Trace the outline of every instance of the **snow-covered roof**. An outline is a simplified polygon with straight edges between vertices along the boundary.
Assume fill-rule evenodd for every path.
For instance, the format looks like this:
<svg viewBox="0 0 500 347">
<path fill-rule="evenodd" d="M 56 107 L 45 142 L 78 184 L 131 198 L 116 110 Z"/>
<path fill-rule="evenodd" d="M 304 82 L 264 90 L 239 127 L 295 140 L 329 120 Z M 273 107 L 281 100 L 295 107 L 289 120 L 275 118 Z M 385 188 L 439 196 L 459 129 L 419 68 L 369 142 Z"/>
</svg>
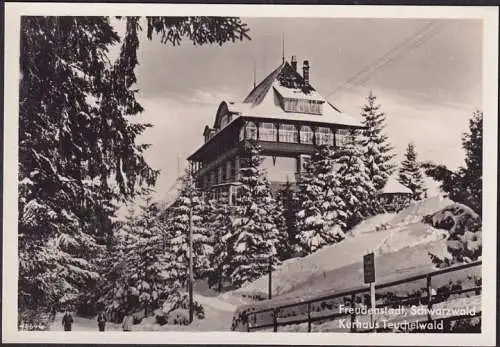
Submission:
<svg viewBox="0 0 500 347">
<path fill-rule="evenodd" d="M 272 85 L 271 91 L 259 104 L 227 102 L 228 110 L 235 115 L 234 120 L 240 116 L 255 118 L 264 118 L 295 121 L 305 121 L 329 124 L 334 125 L 342 125 L 358 127 L 362 126 L 361 121 L 338 110 L 329 103 L 318 93 L 314 91 L 307 94 L 301 92 L 297 92 L 302 94 L 297 98 L 306 98 L 322 101 L 324 101 L 322 114 L 314 114 L 290 112 L 284 111 L 272 90 L 281 91 L 286 88 L 279 86 L 279 82 L 275 81 Z M 287 96 L 295 92 L 289 89 Z"/>
<path fill-rule="evenodd" d="M 309 84 L 304 85 L 303 77 L 294 70 L 288 62 L 284 62 L 252 90 L 242 103 L 231 103 L 228 107 L 243 116 L 250 117 L 263 117 L 276 119 L 321 122 L 328 124 L 361 127 L 361 120 L 350 116 L 342 112 L 326 99 Z M 315 100 L 323 102 L 322 111 L 321 115 L 302 113 L 285 112 L 282 107 L 279 101 L 279 97 L 309 100 Z M 288 85 L 284 85 L 282 79 L 289 80 Z M 286 74 L 286 78 L 282 77 Z"/>
<path fill-rule="evenodd" d="M 380 190 L 381 195 L 382 194 L 412 194 L 412 191 L 407 187 L 402 184 L 393 177 L 392 176 L 388 178 L 388 179 L 385 186 Z"/>
<path fill-rule="evenodd" d="M 319 93 L 314 90 L 309 91 L 311 92 L 305 93 L 301 88 L 287 88 L 280 85 L 276 83 L 273 83 L 273 87 L 282 97 L 287 98 L 293 98 L 307 100 L 314 100 L 318 101 L 325 102 L 325 100 Z"/>
</svg>

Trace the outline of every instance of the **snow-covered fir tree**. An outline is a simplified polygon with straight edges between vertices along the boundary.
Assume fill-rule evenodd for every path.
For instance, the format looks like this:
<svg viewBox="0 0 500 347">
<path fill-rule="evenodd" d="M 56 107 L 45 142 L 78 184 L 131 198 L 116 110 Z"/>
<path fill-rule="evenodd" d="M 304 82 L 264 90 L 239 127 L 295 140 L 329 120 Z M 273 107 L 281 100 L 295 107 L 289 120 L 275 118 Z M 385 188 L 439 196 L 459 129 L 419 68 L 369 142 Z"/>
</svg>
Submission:
<svg viewBox="0 0 500 347">
<path fill-rule="evenodd" d="M 427 190 L 424 183 L 423 176 L 420 165 L 417 161 L 417 154 L 413 143 L 409 143 L 407 147 L 406 151 L 404 155 L 404 159 L 401 163 L 398 179 L 400 183 L 409 188 L 413 192 L 412 199 L 415 200 L 419 200 L 423 198 L 426 191 Z"/>
<path fill-rule="evenodd" d="M 380 111 L 380 106 L 376 102 L 377 98 L 371 91 L 367 98 L 367 102 L 362 108 L 362 123 L 364 127 L 362 134 L 361 144 L 363 148 L 364 161 L 368 170 L 368 174 L 376 190 L 382 189 L 386 182 L 388 177 L 394 172 L 395 167 L 391 160 L 396 156 L 393 153 L 393 148 L 389 142 L 389 138 L 384 132 L 386 125 L 386 121 L 385 114 Z"/>
<path fill-rule="evenodd" d="M 223 290 L 224 281 L 228 276 L 229 261 L 228 257 L 229 243 L 232 233 L 231 222 L 232 224 L 231 212 L 232 214 L 231 208 L 227 202 L 227 201 L 212 199 L 207 202 L 206 212 L 204 222 L 208 231 L 212 237 L 212 244 L 213 250 L 211 254 L 209 254 L 209 262 L 210 268 L 208 276 L 209 287 L 215 285 L 219 292 Z"/>
<path fill-rule="evenodd" d="M 469 132 L 463 134 L 462 139 L 462 146 L 466 152 L 465 165 L 459 169 L 459 174 L 465 184 L 465 190 L 467 193 L 466 204 L 472 208 L 481 216 L 482 214 L 482 187 L 483 167 L 482 163 L 483 149 L 483 111 L 476 110 L 469 122 Z"/>
<path fill-rule="evenodd" d="M 53 308 L 60 309 L 66 305 L 77 305 L 83 295 L 92 290 L 100 271 L 97 261 L 105 249 L 99 243 L 94 217 L 99 214 L 108 219 L 111 213 L 102 213 L 101 207 L 114 200 L 121 201 L 134 195 L 144 183 L 154 184 L 157 173 L 146 164 L 142 156 L 144 148 L 135 144 L 135 139 L 145 128 L 143 124 L 130 125 L 124 115 L 133 116 L 141 111 L 134 98 L 135 93 L 124 80 L 134 80 L 134 59 L 126 60 L 124 56 L 130 54 L 130 42 L 122 43 L 122 52 L 115 63 L 107 59 L 107 47 L 120 42 L 107 17 L 23 17 L 21 23 L 21 63 L 19 133 L 19 179 L 20 183 L 19 206 L 19 308 L 47 310 Z"/>
<path fill-rule="evenodd" d="M 375 188 L 369 176 L 368 168 L 363 160 L 363 154 L 361 145 L 359 141 L 360 137 L 358 133 L 352 132 L 352 141 L 339 151 L 337 162 L 339 166 L 338 174 L 340 183 L 340 195 L 344 201 L 346 217 L 344 230 L 349 230 L 355 225 L 367 217 L 374 214 L 373 207 L 373 202 L 375 198 Z"/>
<path fill-rule="evenodd" d="M 68 305 L 78 305 L 82 297 L 91 293 L 101 273 L 99 255 L 103 254 L 102 236 L 96 230 L 94 216 L 100 214 L 104 219 L 111 218 L 112 213 L 101 213 L 101 207 L 112 201 L 124 202 L 135 197 L 145 185 L 154 185 L 158 173 L 146 163 L 143 154 L 148 145 L 136 145 L 136 139 L 149 125 L 129 120 L 143 110 L 135 98 L 137 91 L 135 69 L 141 28 L 147 29 L 147 38 L 159 37 L 163 43 L 176 45 L 185 39 L 197 44 L 224 43 L 248 38 L 246 25 L 238 18 L 216 17 L 147 17 L 140 26 L 140 16 L 121 17 L 125 29 L 122 38 L 113 28 L 110 17 L 26 16 L 21 18 L 20 54 L 19 151 L 19 294 L 18 306 L 20 312 L 27 310 L 46 311 L 61 309 Z M 112 62 L 107 51 L 116 44 L 120 45 L 118 58 Z M 112 235 L 106 235 L 107 242 L 111 243 Z"/>
<path fill-rule="evenodd" d="M 344 237 L 343 229 L 346 225 L 346 207 L 341 195 L 342 191 L 340 176 L 336 173 L 336 169 L 334 153 L 332 146 L 323 145 L 317 148 L 309 160 L 306 164 L 298 182 L 298 190 L 297 197 L 300 203 L 300 209 L 297 214 L 298 232 L 296 238 L 297 242 L 303 254 L 309 254 L 327 245 L 341 241 Z"/>
<path fill-rule="evenodd" d="M 169 280 L 166 263 L 165 249 L 163 247 L 163 229 L 160 224 L 158 204 L 152 202 L 150 197 L 146 197 L 144 203 L 139 206 L 140 210 L 138 214 L 129 214 L 124 228 L 116 232 L 116 247 L 112 253 L 116 258 L 116 263 L 112 265 L 107 280 L 114 280 L 112 291 L 108 296 L 107 311 L 112 314 L 119 320 L 121 315 L 127 312 L 134 312 L 144 308 L 146 315 L 150 314 L 154 309 L 158 308 L 167 297 L 171 295 L 172 289 L 169 285 Z"/>
<path fill-rule="evenodd" d="M 204 223 L 204 213 L 206 213 L 206 207 L 200 191 L 196 186 L 194 178 L 191 172 L 187 171 L 184 177 L 177 199 L 169 209 L 168 214 L 169 232 L 167 243 L 168 252 L 172 258 L 172 264 L 170 264 L 172 277 L 184 287 L 187 283 L 187 279 L 189 260 L 189 236 L 191 227 L 192 242 L 193 274 L 195 279 L 204 277 L 210 269 L 209 256 L 213 251 L 211 236 L 208 229 Z"/>
<path fill-rule="evenodd" d="M 282 214 L 278 215 L 279 223 L 285 223 L 277 229 L 280 230 L 279 237 L 279 241 L 277 247 L 277 252 L 278 258 L 282 261 L 293 257 L 298 253 L 297 246 L 297 242 L 296 238 L 298 233 L 297 220 L 297 213 L 299 210 L 300 205 L 295 193 L 296 193 L 291 183 L 287 182 L 281 189 L 279 189 L 276 195 L 276 199 L 278 204 L 282 205 L 279 210 L 283 210 Z"/>
<path fill-rule="evenodd" d="M 261 147 L 252 142 L 247 150 L 247 155 L 243 158 L 242 167 L 240 171 L 240 181 L 231 230 L 232 228 L 233 233 L 230 238 L 229 259 L 229 275 L 232 284 L 238 286 L 248 281 L 253 281 L 269 271 L 270 260 L 275 267 L 278 262 L 276 248 L 279 235 L 277 213 L 281 213 L 272 192 L 270 184 L 261 165 L 263 159 L 261 155 Z"/>
</svg>

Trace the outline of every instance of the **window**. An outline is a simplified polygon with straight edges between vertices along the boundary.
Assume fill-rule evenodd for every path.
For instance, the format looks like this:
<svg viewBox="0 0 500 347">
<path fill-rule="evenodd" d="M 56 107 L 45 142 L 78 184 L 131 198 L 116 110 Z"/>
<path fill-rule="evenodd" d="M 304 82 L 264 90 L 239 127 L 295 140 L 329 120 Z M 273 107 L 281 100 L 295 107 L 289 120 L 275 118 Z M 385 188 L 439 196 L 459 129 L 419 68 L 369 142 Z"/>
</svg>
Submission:
<svg viewBox="0 0 500 347">
<path fill-rule="evenodd" d="M 279 141 L 282 142 L 297 143 L 298 141 L 298 132 L 296 126 L 289 124 L 281 124 L 279 128 Z"/>
<path fill-rule="evenodd" d="M 300 142 L 306 144 L 312 144 L 313 142 L 313 132 L 311 127 L 307 126 L 302 126 L 300 129 Z"/>
<path fill-rule="evenodd" d="M 333 145 L 333 134 L 330 128 L 323 127 L 319 127 L 316 131 L 316 144 L 319 145 Z"/>
<path fill-rule="evenodd" d="M 343 147 L 349 143 L 351 139 L 350 133 L 348 129 L 337 129 L 336 134 L 336 146 L 339 147 Z"/>
<path fill-rule="evenodd" d="M 246 139 L 255 140 L 257 140 L 257 126 L 252 122 L 248 122 L 246 125 L 245 130 L 246 128 Z"/>
<path fill-rule="evenodd" d="M 212 171 L 210 174 L 210 186 L 214 185 L 216 183 L 215 178 L 215 171 Z"/>
<path fill-rule="evenodd" d="M 283 103 L 285 111 L 290 112 L 306 113 L 313 114 L 322 114 L 322 101 L 316 100 L 295 99 L 289 98 L 285 98 Z"/>
<path fill-rule="evenodd" d="M 277 137 L 277 131 L 276 126 L 272 123 L 261 123 L 259 130 L 259 139 L 263 141 L 276 141 Z"/>
<path fill-rule="evenodd" d="M 228 162 L 229 172 L 229 177 L 230 181 L 234 181 L 236 179 L 235 175 L 236 177 L 235 167 L 236 163 L 232 161 L 230 161 Z"/>
<path fill-rule="evenodd" d="M 239 133 L 239 140 L 242 141 L 245 139 L 245 126 L 242 126 Z"/>
<path fill-rule="evenodd" d="M 224 175 L 225 177 L 224 171 L 225 171 L 223 166 L 219 166 L 218 171 L 218 184 L 220 184 L 224 182 Z"/>
<path fill-rule="evenodd" d="M 231 169 L 232 165 L 231 160 L 230 160 L 226 162 L 226 168 L 225 166 L 226 176 L 226 181 L 230 181 L 232 180 L 231 173 Z"/>
</svg>

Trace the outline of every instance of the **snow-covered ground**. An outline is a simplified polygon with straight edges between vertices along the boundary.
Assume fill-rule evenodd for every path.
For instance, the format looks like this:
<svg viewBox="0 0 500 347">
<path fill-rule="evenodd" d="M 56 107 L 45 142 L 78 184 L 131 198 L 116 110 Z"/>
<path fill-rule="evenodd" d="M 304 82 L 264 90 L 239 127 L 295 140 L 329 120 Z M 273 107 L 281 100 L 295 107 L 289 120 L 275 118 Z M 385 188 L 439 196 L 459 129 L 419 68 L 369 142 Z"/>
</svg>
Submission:
<svg viewBox="0 0 500 347">
<path fill-rule="evenodd" d="M 97 317 L 91 318 L 86 318 L 73 315 L 74 322 L 72 325 L 72 331 L 98 331 Z M 53 331 L 64 331 L 62 324 L 63 313 L 57 313 L 54 321 L 49 324 L 48 330 Z M 107 322 L 105 331 L 119 331 L 123 329 L 120 324 L 111 323 Z"/>
<path fill-rule="evenodd" d="M 132 331 L 230 331 L 232 316 L 237 307 L 223 301 L 216 297 L 210 297 L 199 294 L 195 294 L 194 299 L 203 305 L 205 312 L 205 319 L 195 319 L 191 325 L 184 326 L 180 325 L 165 325 L 161 326 L 155 323 L 155 318 L 151 316 L 146 318 L 140 323 L 132 326 Z M 74 316 L 74 322 L 72 326 L 72 330 L 77 331 L 98 331 L 97 322 L 96 317 L 92 318 L 86 318 Z M 62 320 L 62 313 L 56 315 L 56 319 L 49 326 L 49 330 L 54 331 L 63 331 Z M 106 331 L 122 331 L 122 324 L 109 323 L 106 324 Z"/>
<path fill-rule="evenodd" d="M 272 290 L 275 297 L 282 297 L 301 296 L 307 293 L 320 292 L 327 290 L 344 289 L 363 285 L 362 276 L 362 256 L 370 251 L 374 251 L 376 255 L 376 266 L 377 280 L 383 282 L 403 275 L 433 269 L 428 252 L 441 253 L 445 251 L 445 233 L 421 222 L 423 216 L 437 211 L 453 203 L 451 200 L 437 196 L 413 204 L 396 215 L 390 214 L 378 215 L 366 220 L 355 227 L 344 241 L 324 248 L 308 256 L 301 258 L 295 258 L 284 262 L 273 274 Z M 264 276 L 259 279 L 225 295 L 225 301 L 230 296 L 243 298 L 254 295 L 266 298 L 268 289 L 268 276 Z"/>
</svg>

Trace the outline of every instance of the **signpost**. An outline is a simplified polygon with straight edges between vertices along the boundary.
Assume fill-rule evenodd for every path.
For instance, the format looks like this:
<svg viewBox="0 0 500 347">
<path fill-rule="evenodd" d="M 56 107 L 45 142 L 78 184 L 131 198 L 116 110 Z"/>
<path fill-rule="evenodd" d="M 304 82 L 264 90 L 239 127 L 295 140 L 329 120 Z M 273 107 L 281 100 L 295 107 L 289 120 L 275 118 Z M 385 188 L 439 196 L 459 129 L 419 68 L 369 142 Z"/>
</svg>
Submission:
<svg viewBox="0 0 500 347">
<path fill-rule="evenodd" d="M 375 292 L 375 269 L 374 254 L 375 253 L 371 252 L 363 256 L 364 281 L 364 283 L 370 283 L 370 297 L 372 311 L 371 318 L 371 322 L 373 328 L 374 326 L 374 321 L 373 317 L 376 305 Z M 374 333 L 376 331 L 374 328 Z"/>
</svg>

